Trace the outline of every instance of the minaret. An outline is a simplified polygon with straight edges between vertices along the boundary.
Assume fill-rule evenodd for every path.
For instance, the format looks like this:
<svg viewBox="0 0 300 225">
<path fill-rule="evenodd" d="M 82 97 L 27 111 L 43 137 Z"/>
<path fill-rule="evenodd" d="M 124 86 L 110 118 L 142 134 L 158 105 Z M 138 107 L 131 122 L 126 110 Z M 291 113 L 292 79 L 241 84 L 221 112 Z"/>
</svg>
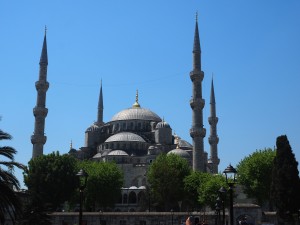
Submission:
<svg viewBox="0 0 300 225">
<path fill-rule="evenodd" d="M 199 36 L 198 25 L 198 17 L 196 13 L 196 22 L 194 38 L 193 55 L 193 69 L 190 73 L 190 78 L 193 83 L 192 99 L 190 101 L 190 105 L 192 109 L 192 127 L 190 130 L 190 135 L 193 140 L 193 171 L 199 171 L 206 172 L 206 163 L 207 159 L 205 158 L 204 151 L 204 145 L 203 140 L 206 134 L 206 130 L 203 126 L 203 109 L 206 101 L 202 97 L 202 82 L 204 77 L 204 73 L 201 69 L 201 53 Z"/>
<path fill-rule="evenodd" d="M 102 85 L 102 79 L 101 81 L 100 92 L 98 104 L 98 110 L 97 121 L 97 125 L 100 126 L 104 124 L 103 121 L 103 109 L 104 111 L 103 104 L 103 100 Z"/>
<path fill-rule="evenodd" d="M 31 141 L 33 145 L 33 151 L 32 158 L 39 157 L 37 156 L 43 155 L 43 147 L 46 142 L 47 138 L 44 134 L 45 124 L 45 117 L 47 116 L 48 110 L 45 106 L 46 104 L 46 93 L 49 87 L 49 83 L 47 81 L 47 71 L 48 61 L 47 50 L 46 33 L 46 29 L 45 27 L 45 32 L 42 51 L 39 64 L 40 66 L 39 75 L 39 79 L 35 84 L 37 92 L 37 100 L 36 105 L 33 109 L 33 113 L 35 117 L 34 132 L 34 133 L 31 137 Z"/>
<path fill-rule="evenodd" d="M 213 78 L 212 80 L 211 86 L 210 105 L 210 116 L 208 119 L 208 121 L 210 125 L 210 135 L 208 139 L 209 140 L 210 148 L 210 159 L 212 163 L 211 166 L 211 171 L 213 174 L 217 174 L 218 172 L 218 166 L 220 161 L 218 157 L 218 147 L 217 147 L 219 140 L 217 133 L 217 129 L 218 117 L 216 117 L 216 106 L 214 90 Z"/>
</svg>

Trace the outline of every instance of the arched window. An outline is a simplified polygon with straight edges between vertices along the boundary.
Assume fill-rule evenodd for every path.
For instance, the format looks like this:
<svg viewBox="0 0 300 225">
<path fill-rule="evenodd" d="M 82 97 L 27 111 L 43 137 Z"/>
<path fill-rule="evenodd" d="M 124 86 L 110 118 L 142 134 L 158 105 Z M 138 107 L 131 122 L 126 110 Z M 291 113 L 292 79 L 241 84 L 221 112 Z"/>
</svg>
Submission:
<svg viewBox="0 0 300 225">
<path fill-rule="evenodd" d="M 135 192 L 131 191 L 129 194 L 129 202 L 130 204 L 134 204 L 137 203 L 137 197 Z"/>
<path fill-rule="evenodd" d="M 123 204 L 127 204 L 128 198 L 127 194 L 124 194 L 123 197 Z"/>
</svg>

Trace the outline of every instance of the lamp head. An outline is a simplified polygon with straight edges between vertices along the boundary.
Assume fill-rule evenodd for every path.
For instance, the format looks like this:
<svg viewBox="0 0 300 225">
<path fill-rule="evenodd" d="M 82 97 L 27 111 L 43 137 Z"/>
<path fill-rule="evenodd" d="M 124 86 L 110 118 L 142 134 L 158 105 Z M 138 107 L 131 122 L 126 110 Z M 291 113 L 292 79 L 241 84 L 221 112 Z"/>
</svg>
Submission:
<svg viewBox="0 0 300 225">
<path fill-rule="evenodd" d="M 235 183 L 236 179 L 236 176 L 237 172 L 235 168 L 230 164 L 223 172 L 225 174 L 226 178 L 226 181 L 228 185 L 231 182 Z"/>
</svg>

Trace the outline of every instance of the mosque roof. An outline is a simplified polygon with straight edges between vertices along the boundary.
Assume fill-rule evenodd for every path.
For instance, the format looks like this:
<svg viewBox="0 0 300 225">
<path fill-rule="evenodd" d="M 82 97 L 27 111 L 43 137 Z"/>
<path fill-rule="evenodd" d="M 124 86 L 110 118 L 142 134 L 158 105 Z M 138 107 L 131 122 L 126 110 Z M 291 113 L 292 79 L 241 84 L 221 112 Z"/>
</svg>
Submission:
<svg viewBox="0 0 300 225">
<path fill-rule="evenodd" d="M 87 132 L 95 131 L 99 129 L 99 125 L 98 127 L 95 123 L 93 124 L 89 127 L 86 129 L 86 133 Z"/>
<path fill-rule="evenodd" d="M 143 138 L 136 134 L 129 132 L 121 132 L 119 133 L 118 133 L 108 138 L 105 142 L 105 143 L 112 142 L 145 142 L 145 140 Z"/>
<path fill-rule="evenodd" d="M 114 156 L 128 156 L 128 155 L 125 151 L 119 150 L 115 150 L 108 153 L 110 154 L 107 155 Z"/>
<path fill-rule="evenodd" d="M 138 101 L 138 92 L 137 90 L 136 96 L 136 100 L 134 104 L 133 103 L 132 108 L 130 108 L 123 110 L 120 112 L 114 115 L 111 121 L 130 120 L 145 120 L 158 122 L 162 121 L 160 117 L 155 113 L 148 109 L 142 108 L 141 107 Z"/>
<path fill-rule="evenodd" d="M 161 120 L 161 118 L 155 113 L 147 109 L 135 107 L 136 108 L 130 108 L 123 110 L 120 112 L 114 115 L 111 121 L 130 120 L 144 120 L 160 122 Z"/>
<path fill-rule="evenodd" d="M 179 148 L 175 148 L 177 149 L 172 150 L 167 153 L 167 155 L 172 154 L 174 154 L 180 156 L 180 157 L 188 159 L 191 158 L 190 154 L 186 151 Z"/>
<path fill-rule="evenodd" d="M 157 122 L 156 129 L 165 128 L 171 128 L 169 124 L 163 120 L 164 121 L 162 121 L 158 123 Z"/>
</svg>

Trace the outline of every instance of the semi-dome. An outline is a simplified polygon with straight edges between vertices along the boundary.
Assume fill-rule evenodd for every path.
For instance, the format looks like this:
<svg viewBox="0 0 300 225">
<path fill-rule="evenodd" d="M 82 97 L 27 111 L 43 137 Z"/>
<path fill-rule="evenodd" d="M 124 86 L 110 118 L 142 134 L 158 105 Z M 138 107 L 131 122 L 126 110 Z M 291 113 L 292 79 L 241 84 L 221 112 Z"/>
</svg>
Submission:
<svg viewBox="0 0 300 225">
<path fill-rule="evenodd" d="M 144 108 L 136 107 L 132 107 L 134 108 L 130 108 L 123 110 L 120 112 L 114 115 L 111 121 L 115 121 L 134 120 L 144 120 L 160 122 L 161 120 L 161 118 L 155 113 L 150 110 Z"/>
<path fill-rule="evenodd" d="M 118 133 L 108 138 L 105 142 L 105 143 L 112 142 L 145 142 L 145 140 L 143 138 L 136 134 L 129 132 L 120 132 L 122 133 Z"/>
<path fill-rule="evenodd" d="M 180 156 L 180 157 L 188 159 L 191 158 L 190 154 L 186 151 L 179 148 L 175 148 L 177 149 L 172 150 L 167 153 L 167 155 L 172 154 L 174 154 Z"/>
<path fill-rule="evenodd" d="M 115 150 L 108 153 L 110 154 L 107 155 L 112 156 L 128 156 L 128 155 L 125 151 L 119 150 Z"/>
</svg>

